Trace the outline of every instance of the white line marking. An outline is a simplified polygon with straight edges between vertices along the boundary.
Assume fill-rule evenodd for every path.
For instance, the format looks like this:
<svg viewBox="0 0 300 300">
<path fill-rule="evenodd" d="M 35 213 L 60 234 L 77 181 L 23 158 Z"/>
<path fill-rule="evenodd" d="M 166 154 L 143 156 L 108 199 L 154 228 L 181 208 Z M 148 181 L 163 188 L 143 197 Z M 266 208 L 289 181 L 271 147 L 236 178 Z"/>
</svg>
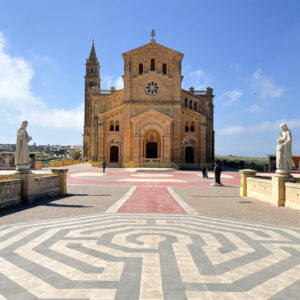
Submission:
<svg viewBox="0 0 300 300">
<path fill-rule="evenodd" d="M 167 187 L 167 188 L 169 192 L 179 204 L 188 214 L 198 214 L 198 212 L 182 199 L 171 187 Z"/>
<path fill-rule="evenodd" d="M 105 211 L 105 213 L 113 213 L 117 212 L 120 207 L 128 200 L 135 190 L 136 188 L 136 186 L 132 186 L 128 192 L 119 200 L 116 202 Z"/>
</svg>

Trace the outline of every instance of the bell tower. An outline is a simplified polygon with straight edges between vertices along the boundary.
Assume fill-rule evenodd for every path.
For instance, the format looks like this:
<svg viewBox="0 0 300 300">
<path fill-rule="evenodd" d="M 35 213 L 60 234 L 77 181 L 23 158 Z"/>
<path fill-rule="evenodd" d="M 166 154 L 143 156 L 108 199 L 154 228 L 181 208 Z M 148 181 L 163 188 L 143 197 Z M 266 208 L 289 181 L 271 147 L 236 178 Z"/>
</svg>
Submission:
<svg viewBox="0 0 300 300">
<path fill-rule="evenodd" d="M 84 139 L 83 143 L 84 147 L 83 152 L 84 157 L 89 157 L 88 151 L 89 145 L 90 127 L 92 123 L 92 117 L 91 96 L 94 89 L 99 90 L 101 81 L 100 76 L 100 65 L 98 59 L 96 55 L 94 44 L 94 40 L 93 40 L 91 49 L 89 57 L 86 61 L 86 65 L 85 84 L 85 107 L 84 130 Z"/>
</svg>

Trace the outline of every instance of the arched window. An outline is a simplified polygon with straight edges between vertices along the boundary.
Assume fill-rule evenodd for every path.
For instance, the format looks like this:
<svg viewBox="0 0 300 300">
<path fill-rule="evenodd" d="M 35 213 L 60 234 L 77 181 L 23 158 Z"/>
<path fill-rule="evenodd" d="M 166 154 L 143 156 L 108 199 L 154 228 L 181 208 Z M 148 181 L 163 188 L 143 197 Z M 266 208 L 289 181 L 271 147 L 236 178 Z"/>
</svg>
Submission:
<svg viewBox="0 0 300 300">
<path fill-rule="evenodd" d="M 194 110 L 197 111 L 197 103 L 194 103 Z"/>
<path fill-rule="evenodd" d="M 154 71 L 155 69 L 155 60 L 153 59 L 151 59 L 151 68 L 150 66 L 151 71 Z"/>
<path fill-rule="evenodd" d="M 91 68 L 91 73 L 93 73 L 93 68 Z"/>
<path fill-rule="evenodd" d="M 164 63 L 162 67 L 162 72 L 163 74 L 167 74 L 167 65 Z"/>
<path fill-rule="evenodd" d="M 119 131 L 119 123 L 120 122 L 116 121 L 115 126 L 115 131 Z"/>
<path fill-rule="evenodd" d="M 185 132 L 189 132 L 189 124 L 187 120 L 185 123 Z"/>
<path fill-rule="evenodd" d="M 184 101 L 184 106 L 187 107 L 188 107 L 188 99 L 186 97 Z"/>
<path fill-rule="evenodd" d="M 194 121 L 191 122 L 190 131 L 193 132 L 195 131 L 195 125 Z"/>
<path fill-rule="evenodd" d="M 114 131 L 114 125 L 113 121 L 110 121 L 110 131 Z"/>
<path fill-rule="evenodd" d="M 143 65 L 141 62 L 139 65 L 139 74 L 142 74 L 143 72 Z"/>
<path fill-rule="evenodd" d="M 191 99 L 189 102 L 189 108 L 192 109 L 193 107 L 193 103 Z"/>
</svg>

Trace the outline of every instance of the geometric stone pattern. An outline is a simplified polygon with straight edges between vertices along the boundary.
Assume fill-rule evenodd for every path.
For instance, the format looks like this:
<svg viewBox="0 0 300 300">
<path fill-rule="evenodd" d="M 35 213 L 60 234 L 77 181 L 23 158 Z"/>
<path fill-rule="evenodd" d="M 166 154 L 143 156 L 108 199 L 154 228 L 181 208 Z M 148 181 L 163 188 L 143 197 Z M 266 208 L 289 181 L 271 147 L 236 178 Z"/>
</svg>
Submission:
<svg viewBox="0 0 300 300">
<path fill-rule="evenodd" d="M 300 229 L 242 221 L 193 215 L 153 214 L 108 214 L 104 213 L 73 218 L 44 221 L 0 227 L 0 299 L 23 299 L 115 299 L 119 300 L 152 299 L 166 299 L 171 300 L 196 299 L 296 299 L 300 294 Z"/>
</svg>

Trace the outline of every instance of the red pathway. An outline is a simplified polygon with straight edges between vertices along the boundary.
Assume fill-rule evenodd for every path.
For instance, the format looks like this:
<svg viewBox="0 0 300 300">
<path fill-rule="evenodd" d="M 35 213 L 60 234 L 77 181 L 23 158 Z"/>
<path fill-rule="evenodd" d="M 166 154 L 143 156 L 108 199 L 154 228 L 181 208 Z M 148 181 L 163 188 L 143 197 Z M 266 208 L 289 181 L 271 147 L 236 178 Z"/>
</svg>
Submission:
<svg viewBox="0 0 300 300">
<path fill-rule="evenodd" d="M 182 207 L 178 203 L 169 192 L 166 187 L 137 187 L 136 189 L 129 199 L 119 208 L 118 212 L 127 213 L 181 213 L 185 214 L 186 213 Z"/>
</svg>

